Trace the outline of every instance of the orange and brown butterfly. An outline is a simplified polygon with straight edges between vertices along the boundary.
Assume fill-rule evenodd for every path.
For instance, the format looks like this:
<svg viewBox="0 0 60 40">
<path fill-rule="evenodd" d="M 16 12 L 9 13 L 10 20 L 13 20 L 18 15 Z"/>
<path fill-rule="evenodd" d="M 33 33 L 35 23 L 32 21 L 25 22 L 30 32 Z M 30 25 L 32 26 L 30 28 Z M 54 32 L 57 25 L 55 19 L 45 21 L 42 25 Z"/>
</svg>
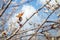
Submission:
<svg viewBox="0 0 60 40">
<path fill-rule="evenodd" d="M 16 16 L 17 18 L 22 17 L 22 15 L 25 13 L 23 12 L 21 13 L 20 13 Z"/>
<path fill-rule="evenodd" d="M 15 17 L 19 18 L 20 21 L 22 21 L 22 17 L 24 13 L 24 12 L 20 13 Z"/>
</svg>

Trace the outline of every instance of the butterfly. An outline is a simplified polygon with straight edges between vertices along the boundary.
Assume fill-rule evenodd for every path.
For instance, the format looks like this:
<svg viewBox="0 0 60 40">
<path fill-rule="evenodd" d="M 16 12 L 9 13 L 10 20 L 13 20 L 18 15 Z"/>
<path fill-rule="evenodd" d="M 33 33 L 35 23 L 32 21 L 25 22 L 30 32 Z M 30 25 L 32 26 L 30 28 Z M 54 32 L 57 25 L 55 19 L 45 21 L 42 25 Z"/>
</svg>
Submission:
<svg viewBox="0 0 60 40">
<path fill-rule="evenodd" d="M 24 12 L 20 13 L 16 16 L 17 18 L 22 17 L 22 15 L 25 13 L 22 13 Z"/>
<path fill-rule="evenodd" d="M 22 21 L 22 17 L 24 13 L 23 12 L 19 14 L 15 17 L 19 18 L 19 21 Z"/>
</svg>

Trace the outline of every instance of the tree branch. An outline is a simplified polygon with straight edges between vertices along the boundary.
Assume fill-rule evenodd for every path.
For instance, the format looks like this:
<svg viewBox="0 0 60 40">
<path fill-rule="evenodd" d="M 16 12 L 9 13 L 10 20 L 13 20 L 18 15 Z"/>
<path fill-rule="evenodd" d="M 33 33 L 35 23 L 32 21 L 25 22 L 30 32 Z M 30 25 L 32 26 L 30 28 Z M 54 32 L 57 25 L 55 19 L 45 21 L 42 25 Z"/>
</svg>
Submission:
<svg viewBox="0 0 60 40">
<path fill-rule="evenodd" d="M 38 9 L 28 20 L 27 19 L 23 25 L 24 27 L 25 23 L 27 23 L 36 13 L 42 9 L 45 5 L 44 6 Z M 11 39 L 15 34 L 16 36 L 16 33 L 22 28 L 18 27 L 16 31 L 10 36 L 6 39 L 8 40 Z"/>
<path fill-rule="evenodd" d="M 9 1 L 5 7 L 6 8 L 2 9 L 1 13 L 0 14 L 0 18 L 2 16 L 9 6 L 11 4 L 12 0 L 9 0 Z"/>
<path fill-rule="evenodd" d="M 54 9 L 52 13 L 50 13 L 50 14 L 41 25 L 36 31 L 28 40 L 31 40 L 32 37 L 37 34 L 37 33 L 41 27 L 45 24 L 48 19 L 55 11 Z M 57 6 L 56 11 L 58 8 Z"/>
<path fill-rule="evenodd" d="M 53 23 L 60 24 L 60 22 L 50 21 L 45 21 L 49 23 Z"/>
</svg>

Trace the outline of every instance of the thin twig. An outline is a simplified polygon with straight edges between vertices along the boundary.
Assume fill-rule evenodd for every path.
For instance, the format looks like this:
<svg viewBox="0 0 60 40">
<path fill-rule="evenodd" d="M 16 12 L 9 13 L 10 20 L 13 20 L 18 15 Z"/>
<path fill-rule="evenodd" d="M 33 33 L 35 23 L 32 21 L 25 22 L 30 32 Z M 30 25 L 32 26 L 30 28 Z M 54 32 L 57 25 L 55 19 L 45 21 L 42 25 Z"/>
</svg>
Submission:
<svg viewBox="0 0 60 40">
<path fill-rule="evenodd" d="M 50 21 L 45 21 L 49 23 L 53 23 L 60 24 L 60 22 Z"/>
<path fill-rule="evenodd" d="M 2 9 L 1 13 L 0 14 L 1 14 L 0 17 L 2 16 L 9 6 L 11 4 L 12 0 L 9 0 L 9 1 L 5 7 L 6 8 Z"/>
</svg>

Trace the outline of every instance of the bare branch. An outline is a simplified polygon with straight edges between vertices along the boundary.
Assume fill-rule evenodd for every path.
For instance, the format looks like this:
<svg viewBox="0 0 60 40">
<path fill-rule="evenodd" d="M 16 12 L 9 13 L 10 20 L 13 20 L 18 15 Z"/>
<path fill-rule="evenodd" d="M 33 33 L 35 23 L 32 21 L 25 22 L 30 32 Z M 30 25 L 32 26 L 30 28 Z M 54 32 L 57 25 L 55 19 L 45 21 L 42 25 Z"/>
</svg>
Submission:
<svg viewBox="0 0 60 40">
<path fill-rule="evenodd" d="M 60 22 L 52 21 L 45 21 L 49 23 L 53 23 L 60 24 Z"/>
<path fill-rule="evenodd" d="M 12 0 L 9 0 L 9 1 L 5 7 L 6 8 L 2 9 L 1 13 L 0 14 L 0 18 L 2 16 L 9 6 L 11 4 Z"/>
<path fill-rule="evenodd" d="M 23 25 L 24 27 L 25 23 L 27 23 L 36 13 L 42 9 L 43 9 L 43 8 L 45 5 L 44 6 L 38 9 L 31 17 L 27 20 L 26 21 Z M 19 27 L 11 36 L 7 38 L 7 40 L 11 39 L 21 28 Z"/>
<path fill-rule="evenodd" d="M 45 24 L 48 19 L 55 11 L 54 9 L 52 13 L 50 13 L 50 14 L 41 25 L 36 31 L 28 40 L 31 40 L 32 37 L 37 34 L 37 33 L 41 27 Z M 58 8 L 57 6 L 56 11 Z"/>
<path fill-rule="evenodd" d="M 32 35 L 29 39 L 29 40 L 35 35 L 36 35 L 40 28 L 45 24 L 47 20 L 55 11 L 55 10 L 51 13 L 50 14 L 42 24 L 36 31 L 35 34 Z M 31 17 L 27 20 L 26 21 L 23 25 L 22 27 L 32 18 L 35 14 L 47 5 L 49 2 L 47 2 L 47 4 L 46 4 L 42 7 L 37 10 Z M 21 28 L 19 26 L 15 32 L 14 31 L 12 35 L 7 38 L 7 40 L 11 39 L 12 37 L 16 35 L 16 34 Z M 58 9 L 57 7 L 56 9 Z"/>
</svg>

